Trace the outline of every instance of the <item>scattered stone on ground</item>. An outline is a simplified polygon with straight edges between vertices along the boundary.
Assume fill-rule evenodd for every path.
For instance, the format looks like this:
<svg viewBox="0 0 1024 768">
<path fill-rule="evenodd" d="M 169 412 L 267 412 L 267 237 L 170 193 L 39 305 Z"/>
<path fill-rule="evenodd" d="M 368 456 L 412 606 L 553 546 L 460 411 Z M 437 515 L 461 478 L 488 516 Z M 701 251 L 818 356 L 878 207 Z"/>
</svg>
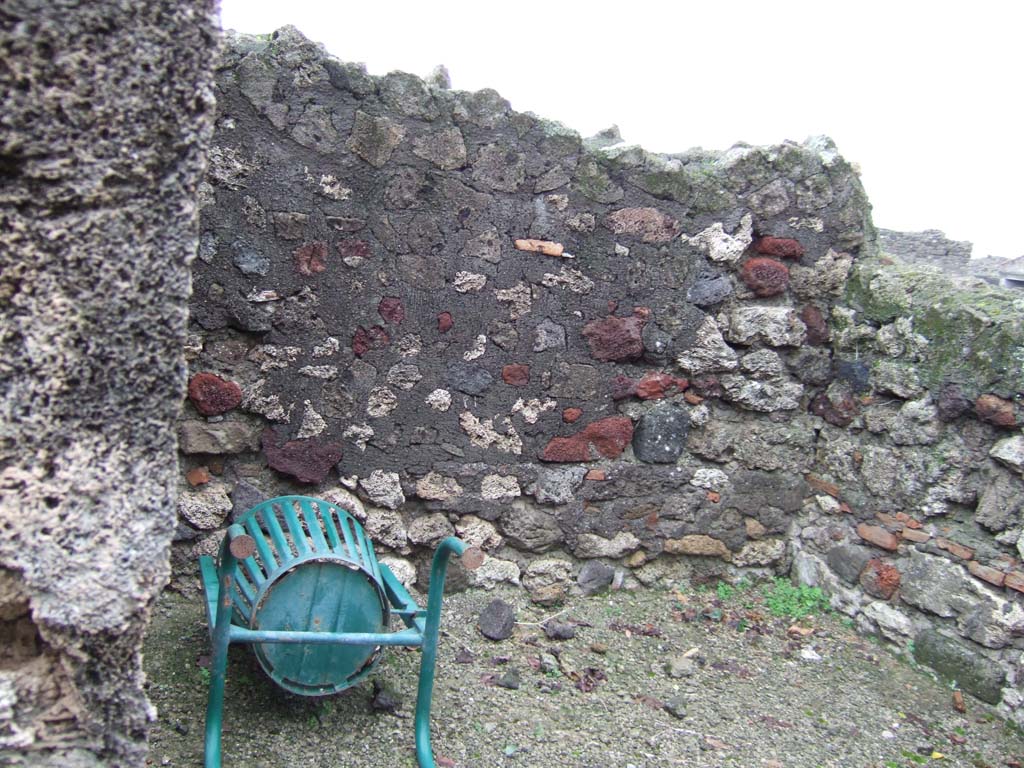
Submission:
<svg viewBox="0 0 1024 768">
<path fill-rule="evenodd" d="M 1006 768 L 1024 759 L 1024 736 L 997 718 L 989 705 L 938 682 L 914 664 L 911 652 L 899 657 L 845 625 L 839 615 L 773 618 L 758 587 L 736 588 L 727 600 L 708 589 L 646 590 L 577 598 L 554 610 L 531 603 L 523 590 L 499 586 L 495 591 L 473 590 L 445 597 L 431 730 L 438 765 L 453 768 L 562 765 L 568 768 L 692 766 L 912 768 L 918 764 Z M 267 679 L 248 649 L 232 646 L 229 663 L 224 736 L 225 765 L 282 765 L 416 768 L 412 720 L 398 703 L 415 701 L 420 653 L 409 649 L 388 649 L 372 680 L 334 697 L 305 699 L 284 693 Z M 201 601 L 168 591 L 159 600 L 144 652 L 150 693 L 160 715 L 152 730 L 150 764 L 169 768 L 201 765 L 206 676 L 196 661 L 210 652 Z M 482 637 L 476 625 L 490 609 L 510 634 L 497 646 Z M 574 637 L 553 643 L 545 631 L 564 622 L 576 630 Z M 395 706 L 382 706 L 382 691 Z"/>
</svg>

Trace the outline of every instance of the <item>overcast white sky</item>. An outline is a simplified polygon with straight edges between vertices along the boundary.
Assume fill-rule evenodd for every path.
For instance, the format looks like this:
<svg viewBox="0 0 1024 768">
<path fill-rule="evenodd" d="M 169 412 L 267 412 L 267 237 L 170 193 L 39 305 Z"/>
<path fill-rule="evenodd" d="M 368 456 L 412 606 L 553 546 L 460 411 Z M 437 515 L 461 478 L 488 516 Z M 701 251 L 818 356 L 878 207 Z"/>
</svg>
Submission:
<svg viewBox="0 0 1024 768">
<path fill-rule="evenodd" d="M 949 237 L 974 241 L 974 257 L 1024 255 L 1024 237 L 1019 223 L 1024 161 L 1024 43 L 1024 4 L 1014 0 L 958 2 L 899 0 L 737 2 L 733 0 L 617 3 L 521 0 L 510 2 L 425 2 L 331 3 L 308 0 L 221 0 L 223 27 L 260 34 L 290 23 L 342 60 L 365 62 L 373 75 L 398 69 L 426 76 L 438 63 L 448 66 L 454 89 L 496 88 L 517 109 L 556 119 L 586 136 L 617 122 L 625 139 L 655 151 L 676 152 L 697 146 L 721 150 L 740 140 L 761 145 L 823 133 L 832 137 L 846 158 L 860 165 L 878 226 L 902 230 L 943 229 Z"/>
</svg>

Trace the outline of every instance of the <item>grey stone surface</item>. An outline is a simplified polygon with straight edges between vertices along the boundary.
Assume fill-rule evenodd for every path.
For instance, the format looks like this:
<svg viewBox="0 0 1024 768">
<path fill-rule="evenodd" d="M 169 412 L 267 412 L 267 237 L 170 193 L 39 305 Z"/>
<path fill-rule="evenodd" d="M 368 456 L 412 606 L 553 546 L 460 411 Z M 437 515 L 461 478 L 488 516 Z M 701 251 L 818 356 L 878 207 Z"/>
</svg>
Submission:
<svg viewBox="0 0 1024 768">
<path fill-rule="evenodd" d="M 901 596 L 902 600 L 922 610 L 944 617 L 952 617 L 964 610 L 974 602 L 973 581 L 962 567 L 943 558 L 912 551 L 910 561 L 903 575 L 901 586 Z"/>
<path fill-rule="evenodd" d="M 261 429 L 260 425 L 241 421 L 233 421 L 210 422 L 203 420 L 189 420 L 178 423 L 178 440 L 180 450 L 186 454 L 235 454 L 259 449 Z"/>
<path fill-rule="evenodd" d="M 962 690 L 990 704 L 998 704 L 1002 696 L 1002 689 L 1006 682 L 1006 673 L 997 664 L 971 648 L 968 644 L 945 635 L 934 629 L 925 629 L 914 637 L 914 656 L 917 661 L 932 668 L 948 680 L 955 681 Z"/>
<path fill-rule="evenodd" d="M 586 473 L 585 469 L 581 467 L 542 467 L 538 472 L 533 494 L 539 503 L 554 504 L 565 504 L 575 499 L 575 492 L 581 484 Z"/>
<path fill-rule="evenodd" d="M 515 609 L 505 601 L 496 598 L 485 607 L 478 618 L 478 628 L 482 635 L 491 641 L 500 641 L 511 637 L 515 623 Z"/>
<path fill-rule="evenodd" d="M 601 593 L 609 588 L 612 582 L 615 572 L 613 567 L 598 560 L 587 560 L 580 569 L 577 579 L 577 583 L 584 595 L 590 596 Z"/>
<path fill-rule="evenodd" d="M 175 423 L 185 386 L 183 359 L 190 264 L 198 245 L 196 198 L 212 123 L 212 68 L 216 38 L 207 1 L 144 3 L 7 3 L 0 35 L 0 174 L 3 191 L 0 207 L 0 400 L 4 416 L 0 443 L 0 567 L 17 572 L 41 636 L 40 655 L 12 661 L 17 700 L 0 709 L 0 733 L 23 732 L 20 750 L 27 761 L 48 753 L 56 765 L 66 749 L 79 745 L 79 763 L 142 764 L 150 710 L 143 691 L 140 661 L 141 639 L 152 600 L 169 575 L 168 553 L 175 526 Z M 58 709 L 65 714 L 44 724 L 41 719 Z"/>
<path fill-rule="evenodd" d="M 499 529 L 509 543 L 519 548 L 533 552 L 542 552 L 550 549 L 562 541 L 563 535 L 554 516 L 516 498 L 499 518 Z"/>
<path fill-rule="evenodd" d="M 686 444 L 690 419 L 686 410 L 669 404 L 662 404 L 644 414 L 639 421 L 634 431 L 632 445 L 635 456 L 642 461 L 652 463 L 673 463 L 681 456 Z"/>
<path fill-rule="evenodd" d="M 697 306 L 708 307 L 719 303 L 733 293 L 733 286 L 728 276 L 724 274 L 707 273 L 700 276 L 690 288 L 687 295 L 687 299 Z"/>
<path fill-rule="evenodd" d="M 829 567 L 848 584 L 854 585 L 858 583 L 860 575 L 868 561 L 875 556 L 873 552 L 865 547 L 857 545 L 841 545 L 828 550 L 826 561 Z"/>
<path fill-rule="evenodd" d="M 493 376 L 485 369 L 478 365 L 466 363 L 457 363 L 449 368 L 446 379 L 448 386 L 469 395 L 480 395 L 486 392 L 493 382 Z"/>
</svg>

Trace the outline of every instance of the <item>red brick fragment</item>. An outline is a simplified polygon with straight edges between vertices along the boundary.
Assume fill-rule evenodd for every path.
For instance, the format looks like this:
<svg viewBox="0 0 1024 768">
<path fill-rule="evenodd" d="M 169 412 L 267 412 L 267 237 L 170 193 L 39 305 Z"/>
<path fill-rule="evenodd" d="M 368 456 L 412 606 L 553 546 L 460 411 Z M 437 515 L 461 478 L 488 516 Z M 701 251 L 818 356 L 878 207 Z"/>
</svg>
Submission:
<svg viewBox="0 0 1024 768">
<path fill-rule="evenodd" d="M 958 558 L 965 560 L 971 560 L 974 556 L 975 550 L 971 548 L 944 538 L 939 538 L 935 541 L 938 548 L 946 551 Z"/>
<path fill-rule="evenodd" d="M 931 535 L 921 530 L 916 530 L 905 526 L 901 533 L 901 537 L 905 540 L 917 543 L 923 543 L 928 541 L 931 539 Z"/>
<path fill-rule="evenodd" d="M 803 477 L 808 485 L 815 490 L 826 494 L 838 499 L 840 494 L 839 487 L 835 484 L 826 481 L 812 474 L 808 474 Z"/>
<path fill-rule="evenodd" d="M 354 354 L 358 357 L 362 357 L 367 352 L 373 349 L 381 349 L 387 346 L 390 342 L 390 338 L 385 330 L 382 326 L 372 326 L 369 330 L 360 325 L 354 333 L 351 346 Z"/>
<path fill-rule="evenodd" d="M 894 517 L 898 522 L 903 523 L 907 528 L 918 529 L 922 528 L 922 523 L 912 517 L 904 512 L 897 512 Z"/>
<path fill-rule="evenodd" d="M 721 499 L 721 494 L 717 492 L 712 491 L 708 491 L 706 495 L 707 500 L 713 503 L 719 503 Z"/>
<path fill-rule="evenodd" d="M 563 410 L 562 415 L 563 421 L 566 423 L 574 423 L 583 415 L 583 411 L 581 409 L 574 407 L 568 407 Z"/>
<path fill-rule="evenodd" d="M 405 310 L 401 299 L 397 297 L 383 297 L 378 306 L 378 312 L 385 321 L 395 325 L 401 324 L 405 317 Z"/>
<path fill-rule="evenodd" d="M 607 475 L 604 469 L 591 469 L 585 474 L 585 479 L 593 481 L 603 481 L 607 480 Z"/>
<path fill-rule="evenodd" d="M 769 256 L 798 259 L 804 255 L 805 249 L 799 241 L 794 239 L 766 236 L 756 239 L 754 245 L 755 249 L 758 253 Z"/>
<path fill-rule="evenodd" d="M 740 276 L 744 283 L 759 297 L 768 297 L 780 294 L 786 290 L 789 282 L 789 270 L 785 265 L 775 259 L 760 257 L 754 257 L 745 262 L 740 271 Z"/>
<path fill-rule="evenodd" d="M 1020 592 L 1024 592 L 1024 572 L 1020 571 L 1011 571 L 1005 575 L 1004 585 L 1009 588 Z"/>
<path fill-rule="evenodd" d="M 589 444 L 578 435 L 570 437 L 553 437 L 545 447 L 540 457 L 542 461 L 562 463 L 577 462 L 585 462 L 593 460 Z"/>
<path fill-rule="evenodd" d="M 582 333 L 587 339 L 592 358 L 603 361 L 617 361 L 637 359 L 643 355 L 642 330 L 646 320 L 634 311 L 634 315 L 626 318 L 610 316 L 588 322 L 584 327 Z"/>
<path fill-rule="evenodd" d="M 612 380 L 612 397 L 615 401 L 634 396 L 645 400 L 662 398 L 686 390 L 689 386 L 689 381 L 684 378 L 677 378 L 665 373 L 657 372 L 649 372 L 636 381 L 624 375 L 617 375 Z"/>
<path fill-rule="evenodd" d="M 865 592 L 874 597 L 886 600 L 890 599 L 900 584 L 901 574 L 897 568 L 876 558 L 868 562 L 860 575 L 859 582 Z"/>
<path fill-rule="evenodd" d="M 351 238 L 340 241 L 335 245 L 344 263 L 350 266 L 358 266 L 364 261 L 370 257 L 372 253 L 370 244 L 364 240 Z"/>
<path fill-rule="evenodd" d="M 191 469 L 186 475 L 186 479 L 190 485 L 194 487 L 205 484 L 211 481 L 211 476 L 207 466 L 202 466 Z"/>
<path fill-rule="evenodd" d="M 869 525 L 865 523 L 860 523 L 857 527 L 857 534 L 864 540 L 883 549 L 894 551 L 898 548 L 899 540 L 894 534 L 879 526 Z"/>
<path fill-rule="evenodd" d="M 454 324 L 452 316 L 450 312 L 445 311 L 438 314 L 437 318 L 438 330 L 441 333 L 445 333 L 452 328 Z"/>
<path fill-rule="evenodd" d="M 1006 574 L 998 569 L 983 565 L 977 561 L 972 560 L 967 563 L 968 571 L 975 577 L 995 586 L 1001 587 L 1005 584 Z"/>
<path fill-rule="evenodd" d="M 633 427 L 631 420 L 626 417 L 608 417 L 588 424 L 581 432 L 571 436 L 552 438 L 543 450 L 540 458 L 544 461 L 555 462 L 583 462 L 595 460 L 601 456 L 608 458 L 618 458 L 632 439 Z"/>
<path fill-rule="evenodd" d="M 998 426 L 1007 427 L 1013 427 L 1017 425 L 1017 420 L 1014 405 L 1009 401 L 992 394 L 984 394 L 977 398 L 975 405 L 975 412 L 979 419 Z"/>
<path fill-rule="evenodd" d="M 503 366 L 501 374 L 503 381 L 510 386 L 522 387 L 528 385 L 530 380 L 530 366 L 523 364 L 510 364 Z"/>
<path fill-rule="evenodd" d="M 668 374 L 657 372 L 648 372 L 637 383 L 636 390 L 637 396 L 643 399 L 659 399 L 671 394 L 685 390 L 689 385 L 688 380 L 674 377 Z"/>
<path fill-rule="evenodd" d="M 242 399 L 242 392 L 238 384 L 208 372 L 201 372 L 196 374 L 190 379 L 188 387 L 188 397 L 198 411 L 205 416 L 214 416 L 223 414 L 238 406 Z"/>
<path fill-rule="evenodd" d="M 684 394 L 684 399 L 688 404 L 693 405 L 698 405 L 703 402 L 704 398 L 691 391 L 689 391 Z"/>
<path fill-rule="evenodd" d="M 301 275 L 309 276 L 326 271 L 327 265 L 328 245 L 322 241 L 314 241 L 300 246 L 294 251 L 295 270 Z"/>
<path fill-rule="evenodd" d="M 603 457 L 617 459 L 633 439 L 633 423 L 628 417 L 608 417 L 589 424 L 582 433 Z"/>
</svg>

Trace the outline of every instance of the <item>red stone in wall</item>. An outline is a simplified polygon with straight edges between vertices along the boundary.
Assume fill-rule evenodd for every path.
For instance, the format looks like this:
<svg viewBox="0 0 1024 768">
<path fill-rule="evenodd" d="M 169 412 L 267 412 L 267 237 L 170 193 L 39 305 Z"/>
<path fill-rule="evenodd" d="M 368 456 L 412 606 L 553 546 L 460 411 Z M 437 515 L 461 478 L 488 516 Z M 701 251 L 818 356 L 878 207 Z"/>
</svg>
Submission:
<svg viewBox="0 0 1024 768">
<path fill-rule="evenodd" d="M 573 407 L 568 407 L 563 410 L 562 415 L 563 421 L 566 423 L 574 423 L 582 416 L 583 412 L 581 409 Z"/>
<path fill-rule="evenodd" d="M 663 372 L 649 372 L 636 381 L 624 375 L 618 375 L 612 379 L 612 397 L 615 401 L 634 396 L 644 400 L 661 398 L 684 391 L 689 387 L 689 381 L 684 378 L 677 378 Z"/>
<path fill-rule="evenodd" d="M 294 253 L 295 269 L 300 275 L 309 276 L 326 271 L 327 266 L 326 261 L 328 253 L 327 243 L 320 241 L 315 241 L 299 246 Z"/>
<path fill-rule="evenodd" d="M 897 568 L 876 558 L 869 561 L 860 575 L 859 581 L 863 589 L 870 595 L 877 598 L 889 600 L 900 584 L 901 574 Z"/>
<path fill-rule="evenodd" d="M 390 338 L 384 328 L 380 326 L 372 326 L 369 330 L 360 325 L 354 333 L 351 346 L 354 354 L 358 357 L 362 357 L 367 352 L 372 349 L 381 349 L 387 346 L 390 342 Z"/>
<path fill-rule="evenodd" d="M 1013 427 L 1017 425 L 1017 420 L 1013 403 L 1009 401 L 992 394 L 983 394 L 975 401 L 975 413 L 982 420 L 998 426 Z"/>
<path fill-rule="evenodd" d="M 815 345 L 820 345 L 829 340 L 829 330 L 823 314 L 819 308 L 813 305 L 809 304 L 803 307 L 800 314 L 800 318 L 807 327 L 807 332 L 806 337 L 808 344 Z"/>
<path fill-rule="evenodd" d="M 403 304 L 400 298 L 396 297 L 384 297 L 380 302 L 378 306 L 378 312 L 385 321 L 396 325 L 401 324 L 405 317 L 405 312 Z"/>
<path fill-rule="evenodd" d="M 760 254 L 784 258 L 792 258 L 797 259 L 803 256 L 806 251 L 800 242 L 794 239 L 766 236 L 757 239 L 754 245 L 756 251 Z"/>
<path fill-rule="evenodd" d="M 510 386 L 522 387 L 528 385 L 530 380 L 530 366 L 523 364 L 510 364 L 503 366 L 501 374 L 503 381 Z"/>
<path fill-rule="evenodd" d="M 633 431 L 632 421 L 626 417 L 608 417 L 591 423 L 580 432 L 572 436 L 552 438 L 542 452 L 540 459 L 551 462 L 586 462 L 602 457 L 614 459 L 620 456 L 632 439 Z"/>
<path fill-rule="evenodd" d="M 772 258 L 754 257 L 746 261 L 741 268 L 740 276 L 744 283 L 759 297 L 768 297 L 780 294 L 786 290 L 789 282 L 789 269 L 782 263 Z"/>
<path fill-rule="evenodd" d="M 646 318 L 641 308 L 637 308 L 632 316 L 624 318 L 611 316 L 588 322 L 584 327 L 582 333 L 587 338 L 592 358 L 603 361 L 618 361 L 636 359 L 643 355 L 642 331 Z"/>
<path fill-rule="evenodd" d="M 894 534 L 879 526 L 870 525 L 862 523 L 857 526 L 857 532 L 860 537 L 871 544 L 890 551 L 894 551 L 898 548 L 899 540 Z"/>
<path fill-rule="evenodd" d="M 341 444 L 320 441 L 315 439 L 298 439 L 279 444 L 277 435 L 272 428 L 266 428 L 261 437 L 261 445 L 270 467 L 303 483 L 320 483 L 325 479 L 330 471 L 342 459 L 343 453 Z"/>
<path fill-rule="evenodd" d="M 232 381 L 225 380 L 214 374 L 207 372 L 202 372 L 194 375 L 189 382 L 188 389 L 188 397 L 198 411 L 205 416 L 216 416 L 227 412 L 238 406 L 242 399 L 242 393 L 238 384 Z"/>
<path fill-rule="evenodd" d="M 450 312 L 445 311 L 438 314 L 437 318 L 438 330 L 441 333 L 445 333 L 452 328 L 454 324 L 452 316 Z"/>
</svg>

